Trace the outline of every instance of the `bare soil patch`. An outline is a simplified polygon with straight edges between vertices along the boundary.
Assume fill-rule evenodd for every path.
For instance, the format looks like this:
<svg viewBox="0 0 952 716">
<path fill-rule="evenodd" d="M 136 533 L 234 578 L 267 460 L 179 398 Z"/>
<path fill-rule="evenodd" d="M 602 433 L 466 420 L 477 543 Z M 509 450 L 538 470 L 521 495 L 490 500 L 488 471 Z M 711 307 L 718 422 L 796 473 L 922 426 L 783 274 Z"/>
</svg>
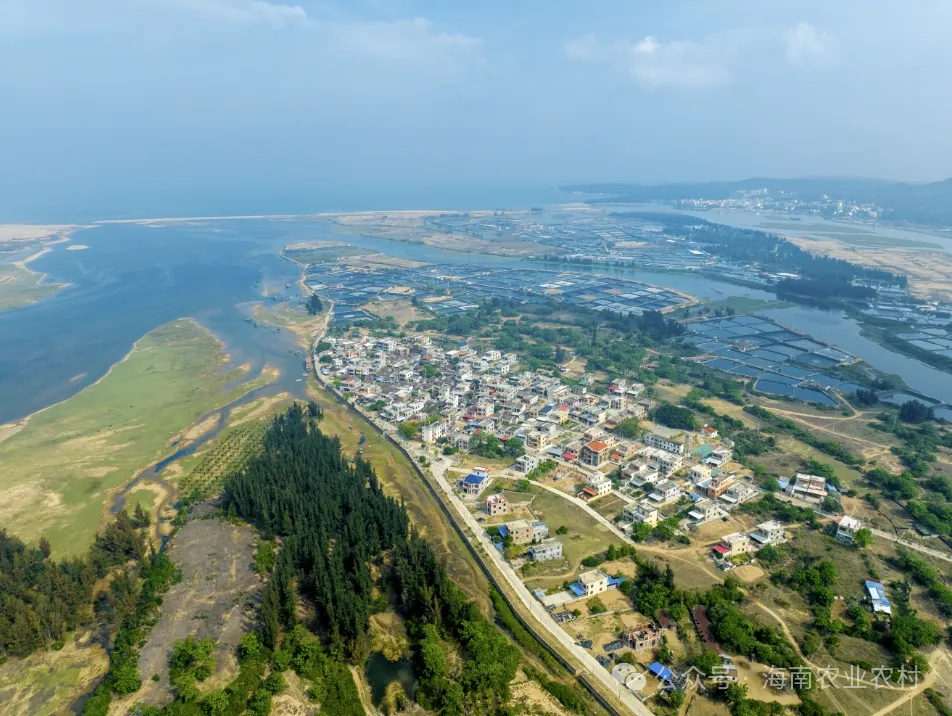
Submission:
<svg viewBox="0 0 952 716">
<path fill-rule="evenodd" d="M 220 688 L 234 678 L 238 669 L 235 652 L 240 637 L 254 626 L 254 606 L 259 596 L 261 581 L 253 569 L 255 536 L 251 527 L 234 525 L 218 519 L 201 519 L 196 517 L 180 529 L 170 544 L 170 556 L 182 572 L 181 582 L 173 586 L 164 598 L 160 617 L 140 652 L 139 666 L 143 681 L 142 690 L 115 705 L 114 713 L 124 713 L 135 701 L 159 705 L 172 699 L 169 678 L 168 661 L 174 642 L 190 637 L 215 639 L 218 644 L 214 653 L 217 668 L 203 688 Z M 152 674 L 159 674 L 159 681 L 152 681 Z"/>
</svg>

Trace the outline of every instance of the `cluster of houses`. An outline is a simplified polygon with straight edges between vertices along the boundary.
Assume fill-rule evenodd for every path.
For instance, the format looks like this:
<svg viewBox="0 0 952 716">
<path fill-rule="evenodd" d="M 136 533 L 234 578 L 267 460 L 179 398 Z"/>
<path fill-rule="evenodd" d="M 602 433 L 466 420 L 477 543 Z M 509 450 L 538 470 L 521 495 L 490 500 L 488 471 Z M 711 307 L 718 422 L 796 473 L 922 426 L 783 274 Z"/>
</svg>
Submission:
<svg viewBox="0 0 952 716">
<path fill-rule="evenodd" d="M 394 423 L 421 421 L 420 437 L 424 443 L 442 442 L 464 450 L 475 433 L 491 433 L 504 442 L 518 437 L 533 454 L 519 464 L 528 473 L 541 457 L 559 457 L 596 468 L 611 462 L 620 465 L 630 457 L 633 443 L 600 437 L 599 428 L 611 429 L 619 421 L 629 417 L 644 417 L 652 404 L 638 398 L 645 386 L 618 379 L 603 396 L 589 390 L 595 379 L 589 374 L 568 386 L 559 377 L 531 371 L 518 372 L 518 355 L 494 350 L 478 351 L 465 344 L 446 351 L 432 342 L 428 336 L 419 334 L 402 338 L 384 337 L 326 338 L 327 348 L 313 357 L 325 379 L 366 407 L 372 405 L 382 419 Z M 596 428 L 595 434 L 581 433 L 588 428 Z"/>
<path fill-rule="evenodd" d="M 756 525 L 755 529 L 749 532 L 736 532 L 723 536 L 718 543 L 712 547 L 712 552 L 715 562 L 721 569 L 728 570 L 734 566 L 733 558 L 755 552 L 769 545 L 778 545 L 787 542 L 783 525 L 779 521 L 771 520 Z"/>
<path fill-rule="evenodd" d="M 705 426 L 699 433 L 703 443 L 692 450 L 694 435 L 656 427 L 642 438 L 645 446 L 637 451 L 634 459 L 623 467 L 621 474 L 629 489 L 645 491 L 644 498 L 625 507 L 622 517 L 624 526 L 644 523 L 653 527 L 661 520 L 665 506 L 678 502 L 685 494 L 694 502 L 688 514 L 689 527 L 693 527 L 723 516 L 739 504 L 757 496 L 760 492 L 739 475 L 735 465 L 731 463 L 732 451 L 727 445 L 712 445 L 712 441 L 717 438 L 717 431 Z M 675 473 L 680 474 L 689 461 L 693 463 L 682 478 L 676 478 Z"/>
</svg>

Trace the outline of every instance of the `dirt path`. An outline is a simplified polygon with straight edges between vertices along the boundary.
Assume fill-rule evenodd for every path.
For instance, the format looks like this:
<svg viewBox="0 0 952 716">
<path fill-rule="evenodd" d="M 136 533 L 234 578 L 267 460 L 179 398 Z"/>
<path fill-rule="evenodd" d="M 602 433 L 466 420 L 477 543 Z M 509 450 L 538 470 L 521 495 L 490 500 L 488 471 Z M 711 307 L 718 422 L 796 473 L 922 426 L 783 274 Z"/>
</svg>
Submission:
<svg viewBox="0 0 952 716">
<path fill-rule="evenodd" d="M 371 694 L 369 693 L 367 684 L 365 683 L 364 676 L 356 666 L 350 665 L 349 667 L 358 692 L 362 707 L 367 716 L 378 716 L 379 712 L 373 704 Z"/>
</svg>

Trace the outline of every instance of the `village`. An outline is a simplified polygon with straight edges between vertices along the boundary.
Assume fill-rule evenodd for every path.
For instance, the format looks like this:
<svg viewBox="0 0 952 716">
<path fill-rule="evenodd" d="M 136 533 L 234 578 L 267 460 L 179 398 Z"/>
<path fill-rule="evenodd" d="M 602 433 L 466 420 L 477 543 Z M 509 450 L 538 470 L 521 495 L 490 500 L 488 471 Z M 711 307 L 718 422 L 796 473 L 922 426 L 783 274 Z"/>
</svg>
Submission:
<svg viewBox="0 0 952 716">
<path fill-rule="evenodd" d="M 748 584 L 766 575 L 757 564 L 757 552 L 789 541 L 784 525 L 773 519 L 755 520 L 738 508 L 765 495 L 749 470 L 733 458 L 733 443 L 706 424 L 695 430 L 675 430 L 648 419 L 656 404 L 641 383 L 615 378 L 603 395 L 595 392 L 590 374 L 567 381 L 549 371 L 521 371 L 519 356 L 495 350 L 475 350 L 468 341 L 448 346 L 423 333 L 381 338 L 352 331 L 348 337 L 325 337 L 313 358 L 323 380 L 400 442 L 421 452 L 420 463 L 443 472 L 472 516 L 554 621 L 641 700 L 666 689 L 683 688 L 690 675 L 668 666 L 679 641 L 673 621 L 661 615 L 653 621 L 633 610 L 625 582 L 634 574 L 633 565 L 594 556 L 621 539 L 646 544 L 683 543 L 701 569 L 734 574 Z M 780 481 L 780 497 L 792 504 L 817 508 L 836 489 L 820 476 L 798 473 Z M 720 654 L 701 606 L 691 616 L 701 642 Z M 845 514 L 834 528 L 837 541 L 849 543 L 863 523 Z M 882 611 L 883 593 L 882 585 L 866 584 L 873 610 Z M 724 674 L 737 676 L 737 665 L 723 653 Z"/>
</svg>

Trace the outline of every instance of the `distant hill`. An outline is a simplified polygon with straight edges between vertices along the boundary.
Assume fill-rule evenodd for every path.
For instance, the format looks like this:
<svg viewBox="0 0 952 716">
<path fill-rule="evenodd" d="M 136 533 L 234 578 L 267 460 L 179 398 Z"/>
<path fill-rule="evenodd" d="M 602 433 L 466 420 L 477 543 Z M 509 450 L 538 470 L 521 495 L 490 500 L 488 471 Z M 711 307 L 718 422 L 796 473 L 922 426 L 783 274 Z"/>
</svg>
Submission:
<svg viewBox="0 0 952 716">
<path fill-rule="evenodd" d="M 846 178 L 805 178 L 797 179 L 751 178 L 739 181 L 648 185 L 621 183 L 594 183 L 562 186 L 561 191 L 581 193 L 604 194 L 612 196 L 589 199 L 590 203 L 626 202 L 637 203 L 668 202 L 691 199 L 727 199 L 736 197 L 742 192 L 766 188 L 775 197 L 780 194 L 806 201 L 840 200 L 866 204 L 873 203 L 883 208 L 885 220 L 937 226 L 952 226 L 952 178 L 931 183 L 915 184 L 885 180 Z"/>
</svg>

